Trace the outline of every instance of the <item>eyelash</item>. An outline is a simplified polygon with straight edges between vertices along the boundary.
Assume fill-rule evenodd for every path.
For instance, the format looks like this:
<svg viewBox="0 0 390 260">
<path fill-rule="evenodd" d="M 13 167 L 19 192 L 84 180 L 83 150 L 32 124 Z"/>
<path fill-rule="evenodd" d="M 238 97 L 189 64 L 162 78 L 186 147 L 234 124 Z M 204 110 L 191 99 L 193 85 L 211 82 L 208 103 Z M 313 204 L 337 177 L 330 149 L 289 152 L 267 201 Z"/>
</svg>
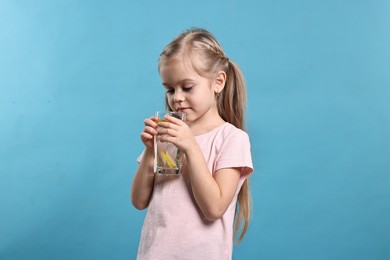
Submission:
<svg viewBox="0 0 390 260">
<path fill-rule="evenodd" d="M 185 86 L 187 87 L 182 87 L 183 91 L 186 92 L 190 92 L 192 90 L 193 86 Z M 171 88 L 170 88 L 166 90 L 166 93 L 169 94 L 173 94 L 175 91 L 175 89 Z"/>
</svg>

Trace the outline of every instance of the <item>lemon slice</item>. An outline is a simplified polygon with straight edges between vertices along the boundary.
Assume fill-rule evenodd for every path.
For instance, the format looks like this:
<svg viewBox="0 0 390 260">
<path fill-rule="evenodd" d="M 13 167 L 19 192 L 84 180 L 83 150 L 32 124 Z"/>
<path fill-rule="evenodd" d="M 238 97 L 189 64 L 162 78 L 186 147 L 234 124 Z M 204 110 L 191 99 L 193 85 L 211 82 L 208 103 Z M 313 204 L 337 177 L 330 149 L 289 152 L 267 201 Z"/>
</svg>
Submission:
<svg viewBox="0 0 390 260">
<path fill-rule="evenodd" d="M 171 168 L 175 168 L 176 166 L 175 160 L 171 157 L 170 153 L 168 151 L 165 153 L 167 158 L 167 162 L 170 167 Z"/>
<path fill-rule="evenodd" d="M 160 153 L 161 157 L 164 162 L 164 163 L 169 164 L 167 165 L 171 168 L 175 168 L 176 166 L 175 162 L 174 161 L 168 152 L 160 151 Z"/>
</svg>

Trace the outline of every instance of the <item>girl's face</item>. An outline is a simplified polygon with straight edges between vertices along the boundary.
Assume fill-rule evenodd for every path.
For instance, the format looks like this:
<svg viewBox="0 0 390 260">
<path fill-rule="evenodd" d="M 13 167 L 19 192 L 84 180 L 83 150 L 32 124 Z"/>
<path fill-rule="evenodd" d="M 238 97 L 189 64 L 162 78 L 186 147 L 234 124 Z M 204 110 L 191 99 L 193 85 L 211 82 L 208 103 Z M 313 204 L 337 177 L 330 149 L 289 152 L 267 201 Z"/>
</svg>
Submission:
<svg viewBox="0 0 390 260">
<path fill-rule="evenodd" d="M 162 79 L 162 82 L 166 90 L 167 99 L 169 105 L 172 110 L 186 113 L 186 119 L 187 123 L 190 127 L 195 124 L 209 122 L 220 118 L 218 113 L 215 95 L 218 87 L 215 83 L 215 81 L 201 76 L 187 63 L 181 59 L 179 60 L 174 60 L 160 65 L 160 75 Z"/>
</svg>

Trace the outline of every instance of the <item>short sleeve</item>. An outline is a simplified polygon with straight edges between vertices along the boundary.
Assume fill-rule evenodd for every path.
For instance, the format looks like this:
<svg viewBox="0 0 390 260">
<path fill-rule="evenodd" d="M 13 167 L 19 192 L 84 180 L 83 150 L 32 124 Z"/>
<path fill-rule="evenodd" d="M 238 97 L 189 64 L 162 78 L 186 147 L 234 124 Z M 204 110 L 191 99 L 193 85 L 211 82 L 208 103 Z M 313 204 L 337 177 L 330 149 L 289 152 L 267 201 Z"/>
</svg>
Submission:
<svg viewBox="0 0 390 260">
<path fill-rule="evenodd" d="M 249 137 L 247 133 L 239 129 L 235 128 L 235 130 L 226 135 L 227 134 L 222 134 L 223 141 L 215 163 L 215 170 L 226 168 L 242 168 L 242 176 L 246 176 L 250 175 L 253 171 L 253 167 L 251 153 L 251 149 Z"/>
<path fill-rule="evenodd" d="M 141 154 L 138 156 L 136 160 L 139 165 L 143 157 L 145 150 L 143 150 Z"/>
</svg>

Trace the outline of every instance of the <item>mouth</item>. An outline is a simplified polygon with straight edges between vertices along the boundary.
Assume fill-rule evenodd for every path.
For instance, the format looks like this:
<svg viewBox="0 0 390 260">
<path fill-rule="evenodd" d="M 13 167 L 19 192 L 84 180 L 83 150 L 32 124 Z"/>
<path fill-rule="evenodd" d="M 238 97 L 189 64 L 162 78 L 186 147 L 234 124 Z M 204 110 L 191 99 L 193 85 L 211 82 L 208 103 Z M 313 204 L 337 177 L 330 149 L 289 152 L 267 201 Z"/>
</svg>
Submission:
<svg viewBox="0 0 390 260">
<path fill-rule="evenodd" d="M 176 109 L 178 110 L 176 111 L 181 112 L 186 112 L 184 111 L 188 109 L 189 108 L 180 107 Z"/>
</svg>

